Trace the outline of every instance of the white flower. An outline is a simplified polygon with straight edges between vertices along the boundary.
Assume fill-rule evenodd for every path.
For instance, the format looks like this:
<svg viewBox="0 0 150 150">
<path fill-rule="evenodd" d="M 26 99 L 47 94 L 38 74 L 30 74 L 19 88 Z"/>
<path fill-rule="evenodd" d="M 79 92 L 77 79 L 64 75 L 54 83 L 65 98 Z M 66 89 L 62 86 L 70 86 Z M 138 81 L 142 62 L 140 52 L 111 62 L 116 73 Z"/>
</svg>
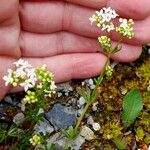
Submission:
<svg viewBox="0 0 150 150">
<path fill-rule="evenodd" d="M 18 77 L 25 78 L 26 74 L 26 73 L 23 68 L 17 68 L 16 71 L 16 77 Z"/>
<path fill-rule="evenodd" d="M 37 80 L 37 76 L 36 73 L 35 68 L 29 69 L 27 67 L 26 71 L 27 73 L 27 77 L 34 82 L 38 81 Z"/>
<path fill-rule="evenodd" d="M 91 15 L 93 16 L 88 19 L 91 21 L 91 24 L 96 21 L 96 15 Z"/>
<path fill-rule="evenodd" d="M 102 27 L 101 31 L 102 29 L 102 31 L 107 30 L 105 31 L 109 32 L 115 29 L 114 24 L 112 23 L 108 24 L 103 24 Z"/>
<path fill-rule="evenodd" d="M 17 66 L 15 67 L 20 67 L 24 69 L 29 67 L 33 67 L 28 63 L 29 62 L 22 59 L 20 59 L 16 62 L 13 63 Z"/>
<path fill-rule="evenodd" d="M 113 9 L 109 7 L 107 8 L 103 8 L 99 11 L 96 11 L 94 15 L 90 18 L 88 19 L 92 22 L 91 23 L 95 22 L 95 23 L 98 27 L 102 27 L 102 30 L 107 30 L 105 31 L 109 32 L 115 29 L 115 28 L 112 22 L 112 19 L 114 19 L 118 16 L 119 16 L 114 9 Z"/>
<path fill-rule="evenodd" d="M 8 84 L 13 83 L 13 79 L 12 74 L 13 74 L 13 70 L 9 69 L 8 70 L 8 75 L 4 76 L 3 79 L 5 81 L 5 85 L 8 86 Z"/>
<path fill-rule="evenodd" d="M 51 90 L 54 90 L 58 87 L 56 86 L 54 81 L 52 81 L 50 87 Z"/>
<path fill-rule="evenodd" d="M 20 86 L 22 86 L 26 92 L 29 88 L 30 89 L 34 87 L 36 82 L 34 80 L 28 79 L 24 81 L 25 82 L 20 83 Z"/>
<path fill-rule="evenodd" d="M 110 7 L 106 8 L 101 9 L 102 13 L 101 11 L 101 16 L 103 17 L 104 21 L 109 22 L 113 19 L 114 19 L 118 16 L 119 16 L 116 12 L 115 10 Z"/>
</svg>

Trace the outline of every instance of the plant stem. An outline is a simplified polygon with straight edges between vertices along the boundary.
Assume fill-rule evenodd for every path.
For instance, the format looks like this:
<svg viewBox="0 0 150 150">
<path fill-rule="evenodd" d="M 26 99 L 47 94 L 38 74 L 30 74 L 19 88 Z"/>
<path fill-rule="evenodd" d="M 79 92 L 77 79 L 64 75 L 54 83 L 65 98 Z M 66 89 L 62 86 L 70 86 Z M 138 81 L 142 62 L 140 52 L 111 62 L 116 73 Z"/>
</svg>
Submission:
<svg viewBox="0 0 150 150">
<path fill-rule="evenodd" d="M 87 111 L 89 107 L 96 99 L 98 95 L 98 94 L 97 90 L 100 84 L 102 83 L 104 75 L 105 75 L 105 71 L 109 62 L 111 55 L 112 54 L 108 54 L 108 56 L 104 66 L 100 75 L 98 78 L 96 85 L 96 86 L 93 91 L 92 94 L 92 98 L 90 102 L 88 103 L 86 103 L 86 104 L 83 111 L 81 115 L 78 119 L 77 123 L 75 127 L 76 132 L 77 131 L 80 125 L 82 120 L 83 120 L 84 116 Z"/>
</svg>

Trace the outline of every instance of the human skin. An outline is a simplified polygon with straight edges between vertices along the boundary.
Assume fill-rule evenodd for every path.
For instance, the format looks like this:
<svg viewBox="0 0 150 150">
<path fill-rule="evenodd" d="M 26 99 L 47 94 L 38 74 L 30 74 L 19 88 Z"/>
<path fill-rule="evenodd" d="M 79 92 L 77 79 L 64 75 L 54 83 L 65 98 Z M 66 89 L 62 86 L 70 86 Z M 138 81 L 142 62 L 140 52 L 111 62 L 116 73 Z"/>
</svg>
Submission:
<svg viewBox="0 0 150 150">
<path fill-rule="evenodd" d="M 121 51 L 112 56 L 112 59 L 124 62 L 128 62 L 136 60 L 141 55 L 141 45 L 150 42 L 150 30 L 149 26 L 150 22 L 150 1 L 148 0 L 108 0 L 66 0 L 62 1 L 40 0 L 20 0 L 0 0 L 0 76 L 0 99 L 2 99 L 6 93 L 15 91 L 16 90 L 9 86 L 6 87 L 2 78 L 7 72 L 8 68 L 14 69 L 13 62 L 21 58 L 25 59 L 30 62 L 34 66 L 39 66 L 46 64 L 50 71 L 54 73 L 56 82 L 61 82 L 73 79 L 86 78 L 98 75 L 102 69 L 107 57 L 100 51 L 97 41 L 97 37 L 102 34 L 98 28 L 90 25 L 89 18 L 94 12 L 94 11 L 107 6 L 114 8 L 121 17 L 130 18 L 134 19 L 135 23 L 134 27 L 135 31 L 135 37 L 131 40 L 123 39 L 123 47 Z M 117 41 L 119 36 L 115 33 L 110 33 L 114 43 Z"/>
</svg>

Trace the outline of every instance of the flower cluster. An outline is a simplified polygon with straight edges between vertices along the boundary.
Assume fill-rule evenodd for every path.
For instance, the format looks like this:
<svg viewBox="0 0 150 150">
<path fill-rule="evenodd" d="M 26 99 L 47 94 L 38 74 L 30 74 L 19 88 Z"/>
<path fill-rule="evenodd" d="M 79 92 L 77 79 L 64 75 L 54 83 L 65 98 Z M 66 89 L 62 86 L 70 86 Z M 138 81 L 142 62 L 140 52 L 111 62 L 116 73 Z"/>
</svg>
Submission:
<svg viewBox="0 0 150 150">
<path fill-rule="evenodd" d="M 96 15 L 95 13 L 91 18 L 88 19 L 91 21 L 92 24 L 94 22 L 98 27 L 102 27 L 102 31 L 105 30 L 108 32 L 109 32 L 115 29 L 114 25 L 112 21 L 112 19 L 115 19 L 118 15 L 115 10 L 109 7 L 107 8 L 102 8 L 100 11 L 96 11 Z"/>
<path fill-rule="evenodd" d="M 14 86 L 17 86 L 18 85 L 23 87 L 25 91 L 26 91 L 31 88 L 35 87 L 36 82 L 37 80 L 35 70 L 27 61 L 20 59 L 18 61 L 14 63 L 16 67 L 16 70 L 14 71 L 10 69 L 8 69 L 8 75 L 7 75 L 2 78 L 6 81 L 5 82 L 6 87 L 9 83 L 10 84 Z"/>
<path fill-rule="evenodd" d="M 111 77 L 113 73 L 114 69 L 110 66 L 108 65 L 106 68 L 106 72 L 105 73 L 107 77 Z"/>
<path fill-rule="evenodd" d="M 52 73 L 48 71 L 46 66 L 44 64 L 43 66 L 36 69 L 36 71 L 38 78 L 40 82 L 37 86 L 39 89 L 43 89 L 43 92 L 46 94 L 44 95 L 50 97 L 57 92 L 55 90 L 56 88 L 56 86 L 54 81 L 53 80 L 54 77 Z"/>
<path fill-rule="evenodd" d="M 105 36 L 101 36 L 97 38 L 99 39 L 98 40 L 99 42 L 101 47 L 105 50 L 109 51 L 109 50 L 111 47 L 111 39 L 109 37 Z"/>
<path fill-rule="evenodd" d="M 38 101 L 38 100 L 36 97 L 36 93 L 34 92 L 29 91 L 29 89 L 42 89 L 42 93 L 44 90 L 45 95 L 43 96 L 47 96 L 51 97 L 55 92 L 56 86 L 54 81 L 53 80 L 54 77 L 52 73 L 48 71 L 46 65 L 43 65 L 43 67 L 37 67 L 36 69 L 31 66 L 27 61 L 20 59 L 18 61 L 14 63 L 16 67 L 16 70 L 14 71 L 10 69 L 8 69 L 8 74 L 2 78 L 5 80 L 6 87 L 9 83 L 10 84 L 14 86 L 16 86 L 18 85 L 24 88 L 24 89 L 27 93 L 26 97 L 24 98 L 24 102 L 30 103 L 34 103 Z M 37 82 L 38 84 L 38 85 L 36 84 Z"/>
<path fill-rule="evenodd" d="M 132 19 L 127 20 L 127 19 L 120 18 L 119 20 L 120 24 L 120 26 L 118 27 L 116 27 L 116 31 L 120 33 L 121 35 L 130 39 L 134 37 L 134 33 L 133 28 L 134 23 Z"/>
<path fill-rule="evenodd" d="M 30 142 L 33 146 L 40 145 L 41 144 L 41 140 L 42 140 L 40 135 L 34 135 L 31 139 L 30 137 Z"/>
<path fill-rule="evenodd" d="M 23 98 L 24 103 L 30 103 L 28 104 L 34 103 L 38 101 L 38 99 L 35 92 L 31 91 L 27 91 L 27 94 L 24 99 Z"/>
<path fill-rule="evenodd" d="M 100 26 L 102 31 L 105 30 L 108 32 L 109 32 L 116 29 L 117 32 L 121 34 L 121 35 L 130 39 L 133 38 L 134 35 L 133 26 L 134 23 L 132 19 L 126 20 L 128 19 L 119 18 L 120 25 L 118 26 L 120 27 L 115 27 L 112 21 L 114 21 L 112 20 L 119 16 L 116 12 L 116 11 L 109 7 L 107 8 L 103 8 L 99 11 L 96 11 L 96 13 L 92 15 L 93 16 L 88 19 L 92 22 L 90 23 L 95 23 L 99 28 Z"/>
</svg>

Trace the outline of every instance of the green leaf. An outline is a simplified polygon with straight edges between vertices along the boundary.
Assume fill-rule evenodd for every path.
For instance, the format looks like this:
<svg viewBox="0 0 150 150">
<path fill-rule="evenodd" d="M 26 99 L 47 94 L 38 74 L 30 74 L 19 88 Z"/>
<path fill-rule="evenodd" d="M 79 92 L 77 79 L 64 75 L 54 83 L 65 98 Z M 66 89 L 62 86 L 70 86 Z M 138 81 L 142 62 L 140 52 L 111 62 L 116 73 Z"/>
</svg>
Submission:
<svg viewBox="0 0 150 150">
<path fill-rule="evenodd" d="M 122 120 L 123 124 L 128 127 L 132 124 L 133 124 L 135 120 L 138 116 L 143 107 L 142 98 L 140 91 L 136 89 L 133 90 L 132 90 L 124 97 L 123 101 L 123 105 Z"/>
<path fill-rule="evenodd" d="M 91 91 L 85 91 L 83 88 L 80 93 L 81 96 L 85 99 L 86 103 L 90 103 L 91 101 Z"/>
<path fill-rule="evenodd" d="M 79 133 L 76 129 L 71 126 L 70 125 L 69 129 L 65 130 L 62 130 L 62 132 L 64 135 L 66 137 L 70 140 L 72 140 L 76 138 L 79 134 Z"/>
<path fill-rule="evenodd" d="M 115 138 L 113 141 L 118 149 L 121 150 L 122 150 L 126 149 L 127 143 L 126 144 L 126 139 L 124 138 Z"/>
</svg>

